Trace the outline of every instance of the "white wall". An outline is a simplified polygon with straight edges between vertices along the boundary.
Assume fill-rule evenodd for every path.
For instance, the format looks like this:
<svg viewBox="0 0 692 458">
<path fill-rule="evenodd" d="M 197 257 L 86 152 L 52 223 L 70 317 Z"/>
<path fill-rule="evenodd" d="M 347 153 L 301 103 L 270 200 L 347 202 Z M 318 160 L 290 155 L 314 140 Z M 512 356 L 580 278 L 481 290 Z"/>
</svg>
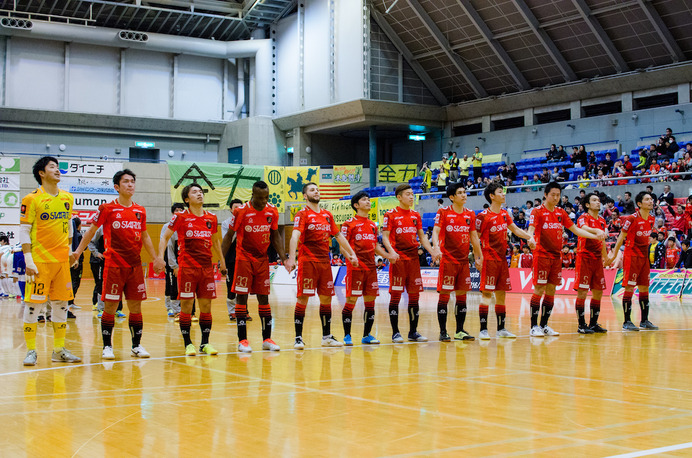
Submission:
<svg viewBox="0 0 692 458">
<path fill-rule="evenodd" d="M 118 98 L 117 89 L 119 82 L 120 51 L 118 49 L 92 46 L 80 44 L 71 44 L 69 48 L 68 104 L 66 110 L 89 113 L 117 113 L 118 105 Z"/>
<path fill-rule="evenodd" d="M 305 109 L 308 110 L 325 106 L 330 104 L 329 77 L 329 16 L 328 1 L 322 0 L 307 0 L 305 4 L 304 79 Z"/>
<path fill-rule="evenodd" d="M 276 26 L 276 92 L 277 96 L 276 115 L 281 116 L 300 111 L 299 99 L 298 76 L 298 26 L 297 15 L 295 14 L 280 20 Z"/>
<path fill-rule="evenodd" d="M 15 107 L 54 110 L 62 110 L 64 103 L 64 47 L 62 43 L 14 38 L 10 41 L 9 62 L 7 73 L 7 105 Z"/>
<path fill-rule="evenodd" d="M 336 94 L 337 100 L 344 101 L 358 99 L 363 97 L 365 86 L 363 82 L 363 61 L 362 50 L 364 37 L 361 30 L 363 10 L 363 0 L 336 0 Z"/>
<path fill-rule="evenodd" d="M 223 77 L 223 66 L 226 61 L 195 56 L 180 55 L 177 62 L 178 68 L 175 83 L 175 112 L 174 117 L 178 119 L 205 120 L 217 120 L 223 118 L 222 107 Z"/>
</svg>

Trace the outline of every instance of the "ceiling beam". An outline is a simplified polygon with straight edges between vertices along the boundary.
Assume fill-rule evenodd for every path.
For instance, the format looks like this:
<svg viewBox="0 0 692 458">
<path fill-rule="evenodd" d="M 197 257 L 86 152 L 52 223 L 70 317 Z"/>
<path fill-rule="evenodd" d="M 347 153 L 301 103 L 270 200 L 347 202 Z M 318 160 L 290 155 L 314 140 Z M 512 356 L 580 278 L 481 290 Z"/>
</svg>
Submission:
<svg viewBox="0 0 692 458">
<path fill-rule="evenodd" d="M 638 0 L 638 3 L 646 15 L 649 21 L 660 37 L 671 56 L 674 61 L 678 62 L 686 60 L 685 56 L 681 49 L 653 5 L 650 0 Z"/>
<path fill-rule="evenodd" d="M 441 106 L 447 106 L 449 102 L 443 93 L 423 68 L 414 58 L 410 51 L 398 36 L 380 12 L 375 8 L 371 8 L 371 14 L 376 23 L 383 31 L 386 35 L 423 83 L 435 98 Z"/>
<path fill-rule="evenodd" d="M 572 2 L 581 16 L 597 39 L 614 65 L 618 72 L 625 72 L 629 70 L 629 66 L 606 33 L 584 0 L 572 0 Z"/>
<path fill-rule="evenodd" d="M 541 27 L 539 22 L 524 0 L 511 0 L 519 12 L 530 27 L 547 52 L 553 60 L 563 75 L 566 81 L 573 81 L 577 80 L 577 76 L 571 67 L 547 33 Z"/>
<path fill-rule="evenodd" d="M 503 64 L 519 87 L 523 90 L 529 90 L 531 86 L 528 81 L 523 75 L 510 56 L 498 41 L 493 38 L 493 33 L 475 9 L 469 0 L 457 0 L 458 4 L 463 10 L 474 25 L 479 31 L 487 43 Z"/>
<path fill-rule="evenodd" d="M 471 87 L 476 97 L 483 98 L 488 96 L 487 92 L 463 61 L 460 56 L 453 51 L 447 39 L 425 11 L 417 0 L 406 0 L 429 32 L 467 82 Z"/>
</svg>

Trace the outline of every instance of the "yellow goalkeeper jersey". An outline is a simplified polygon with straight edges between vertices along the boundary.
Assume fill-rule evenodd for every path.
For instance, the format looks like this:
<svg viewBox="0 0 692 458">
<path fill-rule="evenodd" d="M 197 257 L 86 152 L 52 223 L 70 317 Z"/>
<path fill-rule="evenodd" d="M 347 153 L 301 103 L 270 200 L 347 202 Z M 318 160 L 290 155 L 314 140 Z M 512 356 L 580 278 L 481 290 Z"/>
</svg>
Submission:
<svg viewBox="0 0 692 458">
<path fill-rule="evenodd" d="M 74 200 L 72 194 L 61 189 L 56 197 L 46 192 L 41 186 L 34 191 L 24 197 L 22 201 L 20 223 L 32 225 L 31 234 L 32 256 L 35 262 L 50 263 L 61 263 L 69 260 L 69 227 Z"/>
</svg>

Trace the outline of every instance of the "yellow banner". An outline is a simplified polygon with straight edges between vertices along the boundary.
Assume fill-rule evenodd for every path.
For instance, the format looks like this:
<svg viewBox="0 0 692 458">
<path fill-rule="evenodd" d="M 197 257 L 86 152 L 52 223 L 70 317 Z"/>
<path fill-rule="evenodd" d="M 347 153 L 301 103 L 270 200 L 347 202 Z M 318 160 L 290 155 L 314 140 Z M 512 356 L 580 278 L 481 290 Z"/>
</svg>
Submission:
<svg viewBox="0 0 692 458">
<path fill-rule="evenodd" d="M 303 198 L 302 191 L 303 185 L 309 182 L 313 182 L 319 185 L 319 177 L 320 167 L 285 167 L 285 202 L 302 202 Z"/>
<path fill-rule="evenodd" d="M 333 177 L 334 183 L 357 183 L 361 182 L 363 165 L 335 165 L 333 169 Z"/>
<path fill-rule="evenodd" d="M 350 200 L 325 200 L 320 202 L 320 208 L 326 209 L 332 213 L 337 224 L 341 224 L 356 214 L 351 207 Z M 380 197 L 371 199 L 371 209 L 368 217 L 379 225 L 378 226 L 382 224 L 384 213 L 391 209 L 397 207 L 399 203 L 396 197 L 388 196 L 390 197 Z M 297 212 L 301 210 L 304 206 L 303 204 L 295 204 L 290 206 L 290 220 L 293 221 Z M 416 202 L 414 202 L 414 206 L 418 199 L 416 195 Z"/>
<path fill-rule="evenodd" d="M 386 164 L 378 166 L 379 180 L 381 182 L 408 182 L 409 179 L 417 177 L 417 164 Z"/>
<path fill-rule="evenodd" d="M 264 166 L 264 180 L 267 184 L 269 188 L 269 202 L 278 208 L 279 213 L 283 213 L 285 210 L 285 167 Z"/>
</svg>

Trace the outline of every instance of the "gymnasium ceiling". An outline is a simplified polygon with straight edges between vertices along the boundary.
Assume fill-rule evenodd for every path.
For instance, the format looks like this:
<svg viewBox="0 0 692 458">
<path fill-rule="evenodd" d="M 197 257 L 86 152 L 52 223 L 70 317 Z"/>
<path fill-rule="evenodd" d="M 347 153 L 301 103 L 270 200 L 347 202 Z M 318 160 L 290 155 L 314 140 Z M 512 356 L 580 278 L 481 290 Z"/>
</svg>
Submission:
<svg viewBox="0 0 692 458">
<path fill-rule="evenodd" d="M 621 73 L 692 60 L 692 2 L 688 0 L 373 0 L 373 18 L 403 54 L 440 103 L 444 105 Z"/>
</svg>

